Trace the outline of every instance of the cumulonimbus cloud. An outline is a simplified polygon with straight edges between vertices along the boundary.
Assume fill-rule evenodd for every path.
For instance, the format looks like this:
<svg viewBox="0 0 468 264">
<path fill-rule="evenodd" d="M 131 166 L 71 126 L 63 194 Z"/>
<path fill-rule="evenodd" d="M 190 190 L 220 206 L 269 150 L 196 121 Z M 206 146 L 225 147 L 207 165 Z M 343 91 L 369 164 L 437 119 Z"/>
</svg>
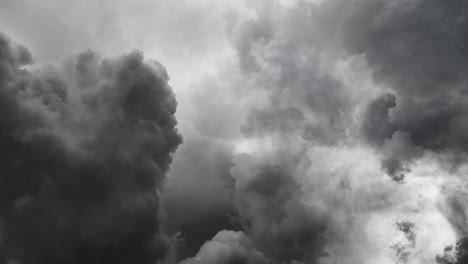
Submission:
<svg viewBox="0 0 468 264">
<path fill-rule="evenodd" d="M 165 174 L 169 168 L 172 154 L 181 142 L 181 136 L 177 133 L 175 116 L 176 102 L 171 89 L 167 84 L 168 76 L 163 66 L 156 61 L 146 60 L 138 50 L 116 58 L 103 58 L 89 50 L 66 60 L 62 65 L 35 68 L 30 52 L 1 34 L 0 41 L 0 170 L 1 262 L 40 263 L 153 263 L 167 256 L 169 242 L 160 229 L 160 221 L 158 189 Z"/>
<path fill-rule="evenodd" d="M 206 80 L 201 90 L 195 92 L 187 123 L 193 122 L 194 136 L 182 148 L 171 175 L 176 177 L 165 191 L 163 200 L 167 213 L 165 226 L 187 243 L 179 251 L 183 263 L 378 263 L 383 264 L 464 263 L 468 232 L 466 138 L 467 34 L 468 3 L 463 0 L 393 0 L 263 1 L 251 2 L 252 16 L 238 24 L 233 22 L 227 32 L 236 56 L 215 80 Z M 32 56 L 23 48 L 2 37 L 0 56 L 1 181 L 1 261 L 13 263 L 152 263 L 168 254 L 167 239 L 161 230 L 158 189 L 180 139 L 175 128 L 175 100 L 167 84 L 167 75 L 160 64 L 146 60 L 137 52 L 114 58 L 103 58 L 92 52 L 84 52 L 55 67 L 28 66 Z"/>
</svg>

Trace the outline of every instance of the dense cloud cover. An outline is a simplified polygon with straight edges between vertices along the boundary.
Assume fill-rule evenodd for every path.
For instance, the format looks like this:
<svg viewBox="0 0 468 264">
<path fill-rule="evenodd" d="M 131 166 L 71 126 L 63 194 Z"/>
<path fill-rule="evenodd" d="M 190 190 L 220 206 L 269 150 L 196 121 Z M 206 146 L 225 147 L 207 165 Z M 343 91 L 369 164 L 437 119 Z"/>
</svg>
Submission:
<svg viewBox="0 0 468 264">
<path fill-rule="evenodd" d="M 198 69 L 194 69 L 196 82 L 186 91 L 182 113 L 184 142 L 172 159 L 172 154 L 181 142 L 174 117 L 176 104 L 164 68 L 157 62 L 144 59 L 140 51 L 106 59 L 90 51 L 69 58 L 59 65 L 48 67 L 35 66 L 28 50 L 4 37 L 0 37 L 0 181 L 0 261 L 8 263 L 63 263 L 298 264 L 425 264 L 429 263 L 458 264 L 466 262 L 468 229 L 467 135 L 468 33 L 468 2 L 464 0 L 259 0 L 249 2 L 250 16 L 242 17 L 232 13 L 226 14 L 226 32 L 233 54 L 206 76 L 198 76 Z M 181 47 L 187 47 L 191 37 L 197 46 L 218 47 L 208 36 L 211 30 L 188 32 L 186 24 L 183 34 L 174 34 Z M 188 12 L 197 18 L 206 11 L 199 8 Z"/>
<path fill-rule="evenodd" d="M 463 176 L 465 172 L 464 124 L 467 51 L 467 2 L 426 0 L 410 1 L 331 0 L 322 2 L 296 1 L 288 5 L 277 1 L 259 1 L 254 3 L 255 16 L 238 26 L 230 36 L 237 53 L 240 73 L 257 89 L 262 90 L 269 96 L 266 103 L 252 104 L 241 129 L 242 137 L 231 173 L 235 180 L 235 200 L 242 227 L 255 246 L 275 263 L 301 261 L 308 263 L 433 263 L 449 244 L 454 244 L 465 235 L 466 182 Z M 444 234 L 438 241 L 433 241 L 435 234 Z"/>
<path fill-rule="evenodd" d="M 374 70 L 374 81 L 386 84 L 392 89 L 391 94 L 384 94 L 369 105 L 371 112 L 382 113 L 377 124 L 370 119 L 366 126 L 368 137 L 375 141 L 387 140 L 397 131 L 407 132 L 414 145 L 438 151 L 451 150 L 465 152 L 467 144 L 465 135 L 467 114 L 466 99 L 467 79 L 468 35 L 467 1 L 435 1 L 427 0 L 425 1 L 363 1 L 358 12 L 350 17 L 348 25 L 345 29 L 351 34 L 346 44 L 351 52 L 364 53 L 369 64 Z M 375 129 L 379 133 L 372 133 Z"/>
<path fill-rule="evenodd" d="M 115 58 L 103 58 L 91 51 L 87 51 L 67 59 L 63 64 L 44 68 L 33 68 L 31 55 L 26 48 L 13 42 L 3 34 L 0 38 L 0 137 L 1 253 L 2 263 L 152 263 L 165 257 L 168 251 L 169 241 L 160 230 L 159 196 L 157 191 L 170 164 L 172 154 L 181 142 L 181 136 L 177 133 L 175 116 L 176 103 L 173 93 L 167 83 L 168 77 L 164 68 L 156 61 L 144 60 L 141 52 L 137 51 Z"/>
</svg>

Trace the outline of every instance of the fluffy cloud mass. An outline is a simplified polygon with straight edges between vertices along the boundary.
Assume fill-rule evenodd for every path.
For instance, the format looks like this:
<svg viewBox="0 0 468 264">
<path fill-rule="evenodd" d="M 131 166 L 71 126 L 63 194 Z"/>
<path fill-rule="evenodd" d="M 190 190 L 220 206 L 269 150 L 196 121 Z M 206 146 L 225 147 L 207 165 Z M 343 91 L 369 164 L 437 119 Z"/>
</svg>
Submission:
<svg viewBox="0 0 468 264">
<path fill-rule="evenodd" d="M 141 52 L 136 51 L 117 58 L 103 58 L 89 50 L 69 59 L 57 66 L 35 69 L 28 50 L 2 35 L 0 39 L 0 75 L 1 177 L 1 262 L 24 263 L 152 263 L 165 257 L 170 241 L 160 232 L 158 187 L 169 167 L 171 155 L 181 142 L 181 136 L 177 133 L 175 116 L 176 104 L 172 91 L 167 84 L 168 77 L 164 68 L 156 61 L 144 60 Z"/>
<path fill-rule="evenodd" d="M 235 180 L 235 202 L 241 225 L 256 247 L 275 263 L 298 261 L 309 263 L 429 263 L 437 261 L 460 262 L 463 257 L 463 243 L 456 244 L 465 234 L 466 181 L 463 176 L 466 172 L 465 151 L 463 145 L 465 70 L 466 53 L 467 3 L 463 1 L 373 1 L 361 0 L 347 1 L 332 0 L 320 2 L 298 1 L 287 4 L 275 1 L 260 1 L 253 5 L 255 16 L 237 26 L 230 37 L 237 52 L 239 72 L 255 90 L 262 90 L 269 99 L 264 103 L 250 104 L 236 149 L 236 155 L 231 173 Z M 448 248 L 458 252 L 450 260 Z"/>
<path fill-rule="evenodd" d="M 173 3 L 185 6 L 179 17 L 150 31 L 169 51 L 165 59 L 193 46 L 193 57 L 185 56 L 180 69 L 194 69 L 171 74 L 178 84 L 188 84 L 179 91 L 182 104 L 177 115 L 185 143 L 177 132 L 175 116 L 176 104 L 165 69 L 158 62 L 146 59 L 137 51 L 107 59 L 90 50 L 68 58 L 52 67 L 34 64 L 29 50 L 5 37 L 0 37 L 0 261 L 7 263 L 66 263 L 295 264 L 464 264 L 468 256 L 468 169 L 467 104 L 468 66 L 468 2 L 464 0 L 268 0 L 247 1 L 245 13 L 233 8 L 218 16 L 221 4 L 214 5 L 216 11 L 194 7 L 181 0 Z M 204 73 L 205 59 L 219 49 L 228 52 Z M 220 25 L 212 21 L 224 21 L 225 39 L 219 40 Z M 118 39 L 119 33 L 103 25 L 101 30 Z M 204 13 L 217 30 L 211 31 L 201 18 Z M 121 20 L 137 23 L 133 15 L 118 14 Z M 150 12 L 152 5 L 145 5 L 145 13 Z"/>
</svg>

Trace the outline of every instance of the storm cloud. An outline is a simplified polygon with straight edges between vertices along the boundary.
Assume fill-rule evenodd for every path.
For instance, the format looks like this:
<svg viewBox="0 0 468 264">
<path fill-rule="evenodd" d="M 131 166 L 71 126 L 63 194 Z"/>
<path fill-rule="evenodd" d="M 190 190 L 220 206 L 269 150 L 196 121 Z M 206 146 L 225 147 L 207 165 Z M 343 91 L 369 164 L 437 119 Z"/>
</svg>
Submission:
<svg viewBox="0 0 468 264">
<path fill-rule="evenodd" d="M 160 228 L 159 197 L 158 190 L 171 162 L 172 154 L 181 142 L 181 136 L 177 133 L 175 116 L 176 102 L 171 89 L 167 84 L 168 76 L 163 66 L 156 61 L 144 59 L 142 53 L 137 50 L 117 58 L 103 58 L 90 50 L 67 59 L 63 64 L 35 69 L 30 52 L 3 35 L 0 38 L 0 76 L 1 176 L 2 262 L 41 263 L 153 263 L 164 258 L 169 250 L 169 239 L 164 236 Z"/>
<path fill-rule="evenodd" d="M 183 0 L 153 4 L 142 0 L 134 5 L 121 0 L 114 6 L 105 0 L 91 17 L 98 20 L 96 32 L 81 30 L 73 19 L 75 13 L 63 13 L 56 25 L 52 18 L 37 22 L 55 27 L 41 38 L 26 19 L 16 26 L 8 22 L 8 27 L 40 53 L 38 57 L 54 58 L 87 45 L 113 54 L 130 45 L 155 50 L 176 70 L 172 83 L 185 86 L 176 91 L 181 105 L 177 114 L 184 140 L 182 144 L 175 117 L 176 103 L 165 68 L 136 50 L 122 56 L 103 56 L 88 50 L 50 66 L 40 65 L 26 48 L 4 37 L 0 37 L 0 262 L 10 263 L 139 263 L 358 264 L 416 264 L 429 263 L 458 264 L 466 262 L 468 227 L 467 136 L 468 2 L 464 0 L 249 0 L 242 12 L 230 1 L 203 1 L 198 5 Z M 27 0 L 0 5 L 6 18 L 13 18 Z M 28 17 L 39 18 L 33 8 L 26 9 Z M 65 38 L 63 42 L 53 40 L 52 31 Z M 43 14 L 57 14 L 58 5 Z"/>
<path fill-rule="evenodd" d="M 344 30 L 348 32 L 344 44 L 350 52 L 364 54 L 368 63 L 374 70 L 373 77 L 375 81 L 389 87 L 391 92 L 378 98 L 369 105 L 369 117 L 364 130 L 367 138 L 374 142 L 391 138 L 392 134 L 398 131 L 408 133 L 410 140 L 417 146 L 436 151 L 466 151 L 466 138 L 464 134 L 467 109 L 466 105 L 467 69 L 467 2 L 459 0 L 449 1 L 354 1 L 360 7 L 346 19 Z"/>
<path fill-rule="evenodd" d="M 463 124 L 465 76 L 466 1 L 349 1 L 331 0 L 318 3 L 310 1 L 297 1 L 288 5 L 277 1 L 259 1 L 252 4 L 256 16 L 237 27 L 231 36 L 239 61 L 238 66 L 244 77 L 254 83 L 253 88 L 264 91 L 269 101 L 251 105 L 241 129 L 242 135 L 232 174 L 236 182 L 235 191 L 237 210 L 245 231 L 255 246 L 275 263 L 302 261 L 306 263 L 361 263 L 366 260 L 384 263 L 416 263 L 435 260 L 437 254 L 443 251 L 444 243 L 453 243 L 464 235 L 453 230 L 452 217 L 445 214 L 447 210 L 458 216 L 461 209 L 452 208 L 444 202 L 456 184 L 462 182 L 464 150 Z M 448 231 L 445 241 L 418 253 L 431 237 L 428 227 L 436 224 Z M 373 234 L 370 224 L 384 226 L 386 239 L 404 239 L 394 244 Z M 419 177 L 430 173 L 449 175 L 439 183 L 428 175 L 426 187 L 421 186 Z M 433 200 L 424 189 L 431 188 L 444 195 L 439 201 Z M 431 173 L 421 170 L 431 162 L 438 164 Z M 425 221 L 416 221 L 418 215 L 436 215 Z M 378 247 L 372 253 L 359 251 L 365 247 Z M 386 219 L 374 216 L 375 211 L 390 216 Z M 418 188 L 417 194 L 405 193 L 412 188 Z M 414 223 L 414 230 L 402 223 Z M 405 213 L 406 209 L 418 213 Z M 409 242 L 408 233 L 413 237 Z"/>
</svg>

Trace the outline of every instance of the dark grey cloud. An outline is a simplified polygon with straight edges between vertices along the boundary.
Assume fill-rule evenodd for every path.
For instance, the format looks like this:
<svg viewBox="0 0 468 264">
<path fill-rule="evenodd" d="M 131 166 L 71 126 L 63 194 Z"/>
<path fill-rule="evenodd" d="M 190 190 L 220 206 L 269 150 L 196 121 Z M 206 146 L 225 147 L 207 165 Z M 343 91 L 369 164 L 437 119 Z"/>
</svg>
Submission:
<svg viewBox="0 0 468 264">
<path fill-rule="evenodd" d="M 458 241 L 456 245 L 452 246 L 449 246 L 444 249 L 444 253 L 436 257 L 436 262 L 442 264 L 458 264 L 467 263 L 468 259 L 468 242 L 466 238 L 464 238 L 459 241 Z"/>
<path fill-rule="evenodd" d="M 383 157 L 382 166 L 385 171 L 391 176 L 394 181 L 400 182 L 404 180 L 405 176 L 409 170 L 410 165 L 416 158 L 421 157 L 424 152 L 423 148 L 414 145 L 411 139 L 410 133 L 397 131 L 393 134 L 391 138 L 386 140 L 382 148 Z"/>
<path fill-rule="evenodd" d="M 306 263 L 315 263 L 316 259 L 323 254 L 321 250 L 324 240 L 323 233 L 327 224 L 321 218 L 310 214 L 303 206 L 300 201 L 302 193 L 299 183 L 290 174 L 292 169 L 288 166 L 299 165 L 288 157 L 275 163 L 269 160 L 261 161 L 258 157 L 246 155 L 236 160 L 236 166 L 233 170 L 233 176 L 237 178 L 236 185 L 236 197 L 238 213 L 244 230 L 251 238 L 257 248 L 276 263 L 288 263 L 292 261 L 306 261 Z M 256 160 L 253 164 L 248 160 Z"/>
<path fill-rule="evenodd" d="M 376 70 L 375 75 L 376 80 L 391 83 L 393 89 L 406 96 L 415 96 L 419 98 L 431 98 L 445 94 L 449 91 L 457 91 L 465 87 L 458 85 L 465 80 L 467 42 L 466 22 L 467 3 L 463 0 L 439 1 L 432 0 L 416 1 L 357 1 L 353 2 L 358 5 L 346 21 L 345 31 L 349 29 L 345 43 L 352 52 L 363 52 L 371 66 Z"/>
<path fill-rule="evenodd" d="M 435 259 L 441 263 L 463 263 L 464 240 L 443 252 L 437 246 L 444 241 L 465 237 L 467 228 L 464 190 L 454 194 L 452 186 L 466 183 L 453 163 L 463 168 L 468 143 L 466 135 L 467 2 L 462 0 L 330 0 L 320 2 L 302 0 L 286 5 L 280 1 L 257 1 L 251 4 L 255 13 L 244 23 L 228 25 L 228 35 L 237 56 L 214 81 L 209 76 L 184 99 L 183 116 L 191 134 L 177 155 L 160 199 L 157 193 L 180 139 L 175 129 L 175 100 L 167 85 L 168 78 L 160 64 L 143 60 L 141 53 L 135 52 L 116 58 L 106 59 L 90 51 L 71 57 L 58 67 L 36 69 L 26 49 L 5 40 L 0 58 L 0 107 L 2 176 L 0 232 L 0 261 L 11 263 L 51 263 L 153 262 L 167 254 L 169 241 L 160 229 L 165 229 L 178 240 L 177 259 L 192 256 L 181 263 L 353 263 L 371 261 L 388 264 L 387 253 L 399 263 L 409 263 L 417 257 L 424 263 Z M 14 14 L 23 9 L 34 18 L 42 18 L 22 1 L 0 3 L 2 16 L 9 29 L 17 21 L 21 39 L 28 39 L 35 50 L 41 50 L 40 57 L 52 57 L 88 46 L 110 47 L 113 51 L 135 44 L 146 47 L 153 42 L 165 56 L 183 57 L 175 65 L 194 75 L 205 65 L 202 57 L 219 48 L 212 25 L 219 31 L 218 17 L 206 15 L 207 2 L 174 15 L 178 5 L 190 5 L 188 1 L 115 5 L 128 11 L 125 15 L 106 1 L 91 18 L 100 18 L 96 31 L 83 29 L 72 22 L 75 15 L 37 19 L 40 26 L 53 25 L 42 37 L 28 20 Z M 389 247 L 393 234 L 403 236 L 405 242 Z M 431 247 L 424 243 L 428 232 L 438 235 Z M 155 34 L 148 36 L 139 25 L 153 25 Z M 369 74 L 371 87 L 357 87 Z M 354 61 L 361 61 L 365 71 L 351 67 Z M 410 216 L 411 221 L 394 223 L 401 215 Z M 148 17 L 157 17 L 161 23 L 154 23 Z M 387 174 L 399 184 L 381 176 Z M 419 218 L 419 214 L 429 218 L 428 222 Z M 61 36 L 64 41 L 49 41 Z M 448 153 L 457 157 L 448 161 Z M 102 43 L 93 36 L 105 38 Z M 441 218 L 440 207 L 447 219 Z"/>
<path fill-rule="evenodd" d="M 164 67 L 156 61 L 144 60 L 142 52 L 137 51 L 115 58 L 104 58 L 90 51 L 71 57 L 62 64 L 39 69 L 28 69 L 27 64 L 32 63 L 30 53 L 22 46 L 16 44 L 3 34 L 0 38 L 0 160 L 1 201 L 0 210 L 2 229 L 2 261 L 6 263 L 151 263 L 164 258 L 169 250 L 169 241 L 161 231 L 158 190 L 172 160 L 172 154 L 181 142 L 181 136 L 177 133 L 175 116 L 176 103 L 173 93 L 167 83 L 168 77 Z"/>
<path fill-rule="evenodd" d="M 465 151 L 467 145 L 464 133 L 466 126 L 466 96 L 467 78 L 467 25 L 467 2 L 462 0 L 444 1 L 424 0 L 426 1 L 353 1 L 359 7 L 347 17 L 344 29 L 347 33 L 344 44 L 350 52 L 365 54 L 367 61 L 374 71 L 374 80 L 390 87 L 392 95 L 386 95 L 369 104 L 369 113 L 364 133 L 373 141 L 380 141 L 391 136 L 396 131 L 408 132 L 415 145 L 434 150 L 446 150 Z M 391 118 L 387 115 L 390 108 L 392 112 Z"/>
<path fill-rule="evenodd" d="M 390 119 L 390 112 L 392 108 L 395 108 L 396 104 L 396 99 L 395 95 L 388 93 L 381 95 L 369 103 L 364 114 L 364 120 L 362 126 L 362 131 L 367 140 L 372 143 L 378 145 L 382 145 L 386 139 L 390 138 L 395 130 L 392 123 Z"/>
</svg>

